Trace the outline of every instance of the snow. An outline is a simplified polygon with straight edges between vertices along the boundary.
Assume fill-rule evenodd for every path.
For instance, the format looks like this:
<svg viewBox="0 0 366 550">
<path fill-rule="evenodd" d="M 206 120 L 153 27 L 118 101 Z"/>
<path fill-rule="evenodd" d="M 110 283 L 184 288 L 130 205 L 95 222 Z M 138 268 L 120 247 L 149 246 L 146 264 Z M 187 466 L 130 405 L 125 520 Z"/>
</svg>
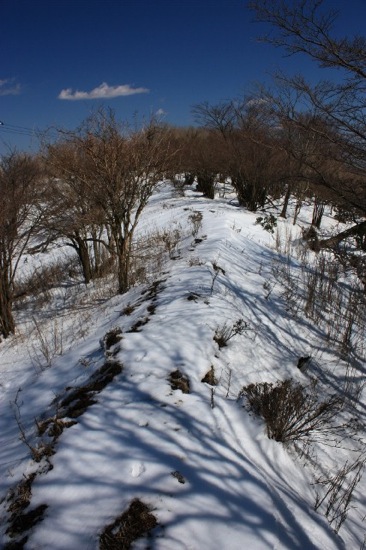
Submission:
<svg viewBox="0 0 366 550">
<path fill-rule="evenodd" d="M 176 197 L 167 183 L 150 201 L 138 226 L 141 236 L 154 229 L 178 229 L 182 238 L 160 272 L 151 274 L 151 282 L 131 289 L 126 295 L 88 302 L 87 291 L 79 286 L 84 305 L 72 311 L 59 299 L 56 319 L 40 317 L 41 331 L 62 331 L 62 346 L 55 347 L 50 366 L 43 367 L 37 332 L 23 313 L 19 314 L 19 335 L 0 344 L 0 494 L 3 544 L 7 543 L 8 497 L 10 489 L 31 472 L 38 472 L 33 483 L 30 510 L 46 503 L 45 517 L 30 530 L 25 549 L 69 550 L 98 548 L 98 535 L 137 497 L 150 506 L 159 523 L 149 540 L 137 540 L 134 547 L 160 550 L 313 549 L 359 548 L 363 542 L 366 484 L 364 477 L 355 491 L 353 507 L 337 535 L 322 513 L 314 511 L 315 498 L 314 471 L 304 457 L 267 437 L 263 421 L 248 413 L 238 395 L 243 386 L 260 381 L 273 382 L 291 377 L 306 384 L 308 377 L 296 368 L 298 357 L 310 355 L 320 364 L 342 366 L 340 361 L 305 317 L 299 320 L 288 309 L 280 281 L 273 276 L 273 264 L 280 258 L 274 248 L 275 237 L 255 223 L 257 215 L 239 208 L 231 195 L 210 201 L 189 190 L 181 197 Z M 20 426 L 32 446 L 38 442 L 35 419 L 44 419 L 57 413 L 57 398 L 65 394 L 65 388 L 82 386 L 106 360 L 100 341 L 108 331 L 119 326 L 123 334 L 111 360 L 121 363 L 123 370 L 96 396 L 95 403 L 58 437 L 50 469 L 32 460 L 27 446 L 19 438 Z M 248 328 L 220 349 L 213 337 L 217 328 L 243 319 Z M 336 460 L 353 459 L 353 450 L 320 447 L 324 471 L 334 471 Z M 177 368 L 190 379 L 190 394 L 170 388 L 169 375 Z M 213 366 L 218 385 L 214 387 L 200 381 Z M 194 236 L 190 214 L 201 212 L 202 225 Z M 291 230 L 290 222 L 282 221 L 281 230 Z M 122 314 L 128 304 L 134 308 L 130 315 Z M 139 321 L 143 321 L 137 331 L 132 327 Z"/>
</svg>

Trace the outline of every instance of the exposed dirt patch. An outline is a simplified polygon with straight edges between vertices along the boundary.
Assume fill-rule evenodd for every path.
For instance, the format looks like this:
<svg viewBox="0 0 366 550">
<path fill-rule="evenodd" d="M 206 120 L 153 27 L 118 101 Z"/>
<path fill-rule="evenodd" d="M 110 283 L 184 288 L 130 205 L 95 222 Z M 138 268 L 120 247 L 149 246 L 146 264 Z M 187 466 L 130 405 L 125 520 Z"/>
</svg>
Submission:
<svg viewBox="0 0 366 550">
<path fill-rule="evenodd" d="M 121 515 L 111 524 L 106 526 L 99 539 L 99 550 L 126 550 L 130 549 L 133 542 L 147 534 L 158 525 L 157 519 L 151 512 L 147 505 L 138 499 L 134 499 L 131 503 L 127 511 Z"/>
<path fill-rule="evenodd" d="M 145 301 L 151 300 L 151 303 L 147 307 L 147 312 L 150 316 L 155 314 L 156 308 L 157 307 L 156 302 L 158 294 L 164 289 L 162 285 L 166 279 L 156 281 L 147 289 L 142 292 L 142 296 L 144 296 L 139 305 Z M 140 319 L 130 328 L 129 333 L 140 332 L 142 327 L 148 323 L 150 319 L 149 316 L 146 316 Z"/>
<path fill-rule="evenodd" d="M 137 306 L 137 304 L 135 304 L 131 305 L 129 302 L 121 312 L 121 315 L 123 315 L 129 316 L 133 313 Z"/>
<path fill-rule="evenodd" d="M 103 349 L 107 352 L 122 340 L 122 329 L 119 327 L 114 327 L 114 328 L 107 332 L 101 342 Z"/>
<path fill-rule="evenodd" d="M 140 328 L 145 325 L 149 322 L 149 318 L 148 317 L 144 317 L 146 318 L 137 321 L 131 328 L 128 332 L 132 333 L 135 332 L 140 332 Z"/>
<path fill-rule="evenodd" d="M 44 512 L 47 508 L 47 505 L 43 504 L 34 509 L 27 512 L 18 514 L 15 518 L 13 518 L 10 525 L 6 531 L 6 534 L 11 537 L 17 536 L 26 532 L 27 532 L 43 519 Z"/>
<path fill-rule="evenodd" d="M 186 481 L 183 475 L 178 471 L 175 471 L 171 472 L 171 475 L 177 479 L 179 483 L 184 484 L 186 483 Z"/>
<path fill-rule="evenodd" d="M 4 549 L 5 550 L 23 550 L 26 543 L 28 539 L 28 536 L 25 537 L 19 541 L 12 541 L 5 544 Z"/>
<path fill-rule="evenodd" d="M 218 382 L 215 376 L 214 368 L 212 365 L 210 369 L 202 379 L 201 381 L 202 383 L 206 383 L 212 386 L 216 386 L 218 383 Z"/>
<path fill-rule="evenodd" d="M 156 306 L 156 305 L 157 304 L 153 303 L 151 304 L 147 307 L 148 314 L 149 313 L 151 315 L 155 314 Z"/>
<path fill-rule="evenodd" d="M 191 293 L 187 296 L 187 300 L 190 301 L 192 301 L 197 302 L 201 296 L 198 294 L 193 292 Z"/>
<path fill-rule="evenodd" d="M 114 377 L 122 372 L 122 365 L 116 361 L 106 361 L 103 366 L 92 375 L 88 383 L 83 386 L 76 388 L 71 388 L 68 393 L 60 402 L 60 418 L 77 418 L 83 414 L 90 406 L 96 403 L 95 395 L 103 390 L 114 378 Z"/>
<path fill-rule="evenodd" d="M 167 280 L 165 279 L 161 280 L 158 280 L 153 283 L 152 284 L 148 289 L 143 291 L 141 295 L 144 295 L 145 299 L 154 299 L 157 297 L 158 293 L 162 291 L 163 290 L 163 286 L 161 285 Z"/>
<path fill-rule="evenodd" d="M 11 492 L 8 499 L 10 503 L 7 510 L 10 514 L 8 522 L 9 525 L 5 533 L 11 538 L 15 538 L 25 534 L 34 526 L 43 519 L 43 515 L 48 505 L 41 505 L 32 510 L 25 512 L 31 502 L 32 490 L 32 484 L 38 473 L 35 472 L 24 478 Z M 11 550 L 22 549 L 27 541 L 28 536 L 25 536 L 19 540 L 10 541 L 4 545 L 4 550 Z"/>
</svg>

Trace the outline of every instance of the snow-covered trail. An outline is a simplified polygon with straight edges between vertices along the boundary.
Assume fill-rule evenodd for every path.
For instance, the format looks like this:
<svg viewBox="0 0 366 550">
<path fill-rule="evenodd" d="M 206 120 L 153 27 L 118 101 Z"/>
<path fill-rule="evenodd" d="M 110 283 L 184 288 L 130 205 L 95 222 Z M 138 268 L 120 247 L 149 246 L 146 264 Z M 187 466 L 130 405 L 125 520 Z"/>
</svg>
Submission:
<svg viewBox="0 0 366 550">
<path fill-rule="evenodd" d="M 331 549 L 344 547 L 320 516 L 311 511 L 311 498 L 304 500 L 308 480 L 282 447 L 265 437 L 262 426 L 247 414 L 223 385 L 212 388 L 201 381 L 215 360 L 222 364 L 226 361 L 213 339 L 214 329 L 225 319 L 232 322 L 240 312 L 244 313 L 250 286 L 244 294 L 236 285 L 241 266 L 231 262 L 226 250 L 229 241 L 232 257 L 237 257 L 239 247 L 247 246 L 246 257 L 253 257 L 253 248 L 261 248 L 231 226 L 231 221 L 216 212 L 204 212 L 206 227 L 210 235 L 210 243 L 204 240 L 191 250 L 191 255 L 199 255 L 201 265 L 196 265 L 186 257 L 178 258 L 165 278 L 155 289 L 154 298 L 141 302 L 133 317 L 120 319 L 119 323 L 124 332 L 120 351 L 116 357 L 123 366 L 123 373 L 98 396 L 98 403 L 87 410 L 77 425 L 65 431 L 59 441 L 51 472 L 37 478 L 33 486 L 32 505 L 48 504 L 45 519 L 37 527 L 28 544 L 29 548 L 51 548 L 57 550 L 68 548 L 95 548 L 98 533 L 108 522 L 126 508 L 132 499 L 138 497 L 151 506 L 160 526 L 153 544 L 156 549 L 242 549 L 244 541 L 249 548 Z M 188 377 L 190 382 L 190 394 L 171 389 L 168 378 L 177 368 Z M 262 282 L 257 267 L 247 266 L 247 277 L 252 279 L 253 288 Z M 241 372 L 232 365 L 236 379 L 246 383 L 245 365 Z M 128 332 L 138 319 L 145 321 L 136 332 Z M 249 331 L 247 346 L 258 346 Z M 211 287 L 215 271 L 213 263 L 222 269 Z M 148 307 L 153 303 L 153 314 L 149 314 Z"/>
</svg>

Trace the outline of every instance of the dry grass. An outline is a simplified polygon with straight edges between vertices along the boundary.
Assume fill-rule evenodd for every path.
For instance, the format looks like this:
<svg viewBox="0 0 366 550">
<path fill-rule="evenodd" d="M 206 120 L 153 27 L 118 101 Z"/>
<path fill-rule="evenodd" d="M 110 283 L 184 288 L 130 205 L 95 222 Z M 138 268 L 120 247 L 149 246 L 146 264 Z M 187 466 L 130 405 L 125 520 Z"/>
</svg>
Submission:
<svg viewBox="0 0 366 550">
<path fill-rule="evenodd" d="M 127 511 L 121 515 L 112 523 L 106 526 L 99 538 L 99 550 L 129 550 L 134 542 L 147 534 L 158 525 L 157 519 L 151 512 L 147 505 L 138 499 L 134 499 L 131 503 Z"/>
<path fill-rule="evenodd" d="M 355 489 L 362 476 L 363 471 L 365 467 L 365 456 L 361 456 L 352 463 L 346 462 L 342 468 L 333 475 L 327 477 L 319 478 L 315 483 L 323 488 L 322 495 L 318 494 L 314 508 L 317 510 L 323 506 L 325 515 L 337 534 L 347 517 L 351 504 L 352 496 Z"/>
</svg>

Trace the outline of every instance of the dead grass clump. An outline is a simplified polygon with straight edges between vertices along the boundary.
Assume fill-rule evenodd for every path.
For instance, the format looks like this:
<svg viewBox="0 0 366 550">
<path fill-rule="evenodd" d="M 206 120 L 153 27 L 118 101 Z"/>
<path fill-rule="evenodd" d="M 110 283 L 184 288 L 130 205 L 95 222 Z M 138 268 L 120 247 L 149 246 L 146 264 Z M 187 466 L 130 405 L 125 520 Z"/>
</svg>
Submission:
<svg viewBox="0 0 366 550">
<path fill-rule="evenodd" d="M 214 368 L 212 365 L 210 369 L 202 379 L 201 381 L 202 383 L 206 383 L 212 386 L 216 386 L 218 383 L 218 382 L 215 376 Z"/>
<path fill-rule="evenodd" d="M 147 308 L 147 310 L 150 315 L 154 315 L 156 310 L 156 304 L 154 303 L 152 304 L 150 304 Z"/>
<path fill-rule="evenodd" d="M 47 432 L 47 436 L 54 438 L 54 440 L 57 440 L 63 432 L 65 428 L 69 428 L 77 423 L 76 421 L 68 421 L 62 418 L 57 414 L 56 415 L 45 420 L 41 421 L 36 421 L 39 437 L 43 436 Z"/>
<path fill-rule="evenodd" d="M 131 503 L 127 511 L 121 515 L 111 524 L 105 527 L 99 538 L 99 550 L 127 550 L 131 548 L 133 542 L 147 534 L 158 525 L 157 519 L 151 512 L 147 505 L 138 499 L 134 499 Z"/>
<path fill-rule="evenodd" d="M 130 277 L 132 286 L 148 282 L 157 277 L 161 274 L 168 259 L 179 255 L 179 244 L 182 239 L 182 228 L 179 226 L 173 229 L 157 230 L 141 236 L 134 241 L 131 253 L 131 268 Z"/>
<path fill-rule="evenodd" d="M 86 388 L 82 387 L 74 390 L 69 396 L 62 400 L 61 406 L 66 408 L 64 415 L 69 418 L 77 418 L 83 414 L 91 406 L 97 402 L 89 392 Z"/>
<path fill-rule="evenodd" d="M 143 296 L 144 295 L 146 294 L 145 298 L 146 300 L 151 299 L 156 299 L 158 293 L 162 291 L 164 287 L 162 286 L 166 279 L 161 279 L 163 280 L 157 280 L 152 283 L 148 289 L 142 292 Z"/>
<path fill-rule="evenodd" d="M 31 490 L 32 484 L 36 476 L 36 473 L 33 473 L 25 477 L 11 492 L 8 500 L 11 500 L 11 503 L 8 508 L 8 512 L 17 515 L 23 511 L 30 503 L 31 495 L 32 494 Z"/>
<path fill-rule="evenodd" d="M 180 390 L 184 393 L 189 394 L 190 392 L 190 383 L 188 377 L 187 377 L 178 369 L 177 369 L 170 374 L 169 379 L 171 387 L 174 390 Z"/>
</svg>

